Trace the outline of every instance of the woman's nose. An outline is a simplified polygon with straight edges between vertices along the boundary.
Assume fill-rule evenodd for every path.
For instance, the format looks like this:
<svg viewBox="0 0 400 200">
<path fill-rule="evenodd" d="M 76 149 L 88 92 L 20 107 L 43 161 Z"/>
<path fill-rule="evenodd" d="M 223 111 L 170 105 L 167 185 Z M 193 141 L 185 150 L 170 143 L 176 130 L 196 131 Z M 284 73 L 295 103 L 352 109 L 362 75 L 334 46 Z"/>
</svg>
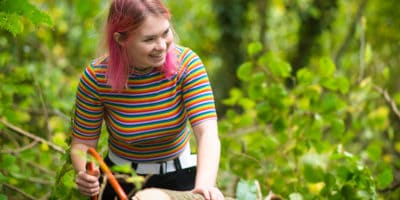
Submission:
<svg viewBox="0 0 400 200">
<path fill-rule="evenodd" d="M 164 39 L 158 39 L 156 43 L 155 49 L 158 50 L 166 50 L 167 46 L 167 41 Z"/>
</svg>

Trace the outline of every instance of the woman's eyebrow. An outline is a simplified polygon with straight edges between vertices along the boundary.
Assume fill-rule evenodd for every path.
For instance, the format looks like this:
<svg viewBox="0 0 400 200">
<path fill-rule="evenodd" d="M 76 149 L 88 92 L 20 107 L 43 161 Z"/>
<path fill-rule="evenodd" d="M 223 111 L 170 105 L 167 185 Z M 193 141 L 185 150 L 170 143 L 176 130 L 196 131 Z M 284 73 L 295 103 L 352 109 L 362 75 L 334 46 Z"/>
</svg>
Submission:
<svg viewBox="0 0 400 200">
<path fill-rule="evenodd" d="M 144 38 L 150 38 L 157 37 L 157 35 L 161 35 L 169 31 L 170 30 L 170 26 L 167 27 L 169 28 L 167 28 L 163 31 L 161 31 L 163 32 L 159 34 L 145 35 L 144 34 Z"/>
</svg>

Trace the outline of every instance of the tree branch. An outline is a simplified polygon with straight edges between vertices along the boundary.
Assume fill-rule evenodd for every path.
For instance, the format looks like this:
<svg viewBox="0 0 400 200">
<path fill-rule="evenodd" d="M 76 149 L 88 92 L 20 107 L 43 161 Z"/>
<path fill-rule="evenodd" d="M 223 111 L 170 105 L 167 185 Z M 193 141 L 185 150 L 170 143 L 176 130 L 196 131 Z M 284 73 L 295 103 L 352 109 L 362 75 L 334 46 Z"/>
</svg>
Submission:
<svg viewBox="0 0 400 200">
<path fill-rule="evenodd" d="M 390 105 L 391 109 L 399 120 L 400 120 L 400 112 L 398 108 L 397 107 L 396 102 L 392 99 L 387 91 L 388 90 L 385 90 L 377 86 L 374 86 L 374 89 L 378 91 L 384 98 L 386 102 Z"/>
<path fill-rule="evenodd" d="M 3 119 L 0 119 L 0 123 L 4 124 L 5 126 L 14 131 L 18 133 L 36 141 L 43 142 L 41 143 L 46 143 L 48 146 L 57 151 L 64 154 L 65 152 L 65 150 L 61 147 L 51 142 L 39 137 L 34 135 L 34 134 L 28 132 L 12 124 Z"/>
<path fill-rule="evenodd" d="M 12 185 L 5 183 L 3 183 L 3 187 L 4 186 L 10 189 L 19 193 L 25 197 L 27 197 L 25 198 L 31 200 L 35 200 L 38 199 L 34 197 L 20 189 Z"/>
<path fill-rule="evenodd" d="M 39 142 L 36 140 L 27 145 L 16 149 L 7 149 L 0 151 L 0 153 L 9 154 L 19 154 L 21 152 L 31 148 L 37 144 Z"/>
</svg>

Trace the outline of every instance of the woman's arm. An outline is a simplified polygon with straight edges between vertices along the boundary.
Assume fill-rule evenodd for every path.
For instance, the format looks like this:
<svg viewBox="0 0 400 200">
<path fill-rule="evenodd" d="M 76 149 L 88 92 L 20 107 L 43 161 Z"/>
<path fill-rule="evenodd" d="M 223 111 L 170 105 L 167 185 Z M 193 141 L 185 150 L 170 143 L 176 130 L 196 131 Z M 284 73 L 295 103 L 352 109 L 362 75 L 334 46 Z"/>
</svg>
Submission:
<svg viewBox="0 0 400 200">
<path fill-rule="evenodd" d="M 72 163 L 74 168 L 77 173 L 76 182 L 78 189 L 82 194 L 89 196 L 93 196 L 98 194 L 100 190 L 100 186 L 99 184 L 98 177 L 96 176 L 91 175 L 86 172 L 86 161 L 87 163 L 86 157 L 88 148 L 91 147 L 95 148 L 97 145 L 97 140 L 95 141 L 84 141 L 86 142 L 79 141 L 72 139 L 71 148 L 71 157 Z M 99 174 L 99 171 L 96 172 Z"/>
<path fill-rule="evenodd" d="M 198 148 L 197 169 L 195 188 L 193 192 L 202 194 L 206 199 L 216 200 L 224 198 L 221 192 L 215 186 L 218 172 L 220 155 L 220 142 L 218 134 L 217 120 L 207 120 L 193 127 L 194 132 L 196 139 Z"/>
<path fill-rule="evenodd" d="M 85 142 L 74 140 L 76 139 L 72 138 L 71 147 L 71 157 L 72 163 L 74 168 L 77 173 L 81 171 L 86 171 L 86 156 L 88 148 L 91 147 L 96 148 L 97 144 L 97 141 L 83 141 Z"/>
</svg>

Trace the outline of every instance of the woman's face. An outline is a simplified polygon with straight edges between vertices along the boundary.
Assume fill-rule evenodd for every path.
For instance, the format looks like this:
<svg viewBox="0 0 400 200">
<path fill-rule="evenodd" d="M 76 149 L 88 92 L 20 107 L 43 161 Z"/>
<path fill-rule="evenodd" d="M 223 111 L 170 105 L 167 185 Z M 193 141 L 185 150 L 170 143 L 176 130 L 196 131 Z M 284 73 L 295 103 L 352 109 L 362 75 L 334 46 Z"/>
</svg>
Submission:
<svg viewBox="0 0 400 200">
<path fill-rule="evenodd" d="M 144 22 L 138 29 L 131 33 L 131 35 L 127 41 L 124 44 L 127 49 L 129 57 L 134 67 L 138 68 L 159 67 L 163 65 L 166 59 L 167 52 L 173 41 L 173 36 L 169 20 L 163 17 L 159 16 L 150 15 L 146 17 Z"/>
</svg>

